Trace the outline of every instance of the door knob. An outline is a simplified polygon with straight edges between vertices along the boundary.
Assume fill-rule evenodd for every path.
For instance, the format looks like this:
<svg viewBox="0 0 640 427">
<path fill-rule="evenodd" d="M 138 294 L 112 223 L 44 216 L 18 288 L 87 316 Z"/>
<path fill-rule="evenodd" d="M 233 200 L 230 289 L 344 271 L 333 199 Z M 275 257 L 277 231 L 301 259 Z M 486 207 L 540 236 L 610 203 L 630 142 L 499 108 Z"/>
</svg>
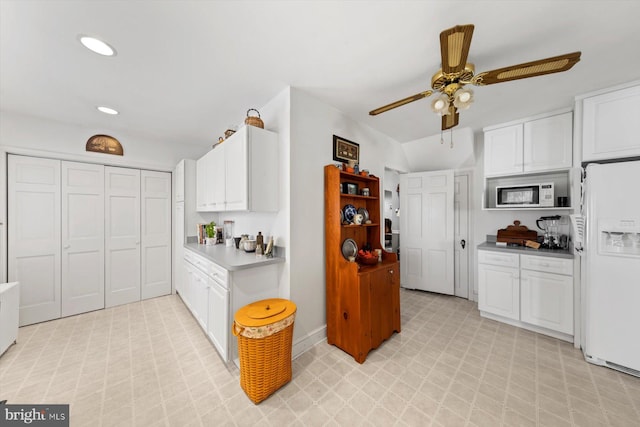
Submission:
<svg viewBox="0 0 640 427">
<path fill-rule="evenodd" d="M 466 242 L 463 238 L 460 242 L 460 243 L 462 247 L 462 249 L 464 249 L 466 245 Z"/>
</svg>

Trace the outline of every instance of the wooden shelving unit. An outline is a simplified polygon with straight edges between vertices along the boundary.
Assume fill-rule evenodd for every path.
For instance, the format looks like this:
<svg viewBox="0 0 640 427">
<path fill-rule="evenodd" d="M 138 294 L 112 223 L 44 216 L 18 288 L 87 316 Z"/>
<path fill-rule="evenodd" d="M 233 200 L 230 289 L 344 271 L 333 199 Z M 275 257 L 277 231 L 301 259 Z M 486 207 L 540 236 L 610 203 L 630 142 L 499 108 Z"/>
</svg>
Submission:
<svg viewBox="0 0 640 427">
<path fill-rule="evenodd" d="M 324 168 L 325 178 L 325 228 L 327 339 L 329 344 L 337 346 L 352 356 L 359 363 L 363 363 L 371 350 L 378 347 L 395 332 L 400 332 L 400 277 L 399 264 L 396 254 L 385 251 L 380 242 L 381 230 L 380 185 L 378 177 L 365 177 L 342 171 L 334 165 L 329 165 Z M 353 239 L 360 249 L 368 242 L 373 249 L 382 249 L 382 262 L 372 266 L 349 262 L 342 254 L 342 243 L 349 238 Z M 340 212 L 346 204 L 351 204 L 358 208 L 364 207 L 368 211 L 371 224 L 357 225 L 341 225 Z M 358 189 L 369 188 L 370 196 L 341 193 L 343 182 L 357 183 Z"/>
</svg>

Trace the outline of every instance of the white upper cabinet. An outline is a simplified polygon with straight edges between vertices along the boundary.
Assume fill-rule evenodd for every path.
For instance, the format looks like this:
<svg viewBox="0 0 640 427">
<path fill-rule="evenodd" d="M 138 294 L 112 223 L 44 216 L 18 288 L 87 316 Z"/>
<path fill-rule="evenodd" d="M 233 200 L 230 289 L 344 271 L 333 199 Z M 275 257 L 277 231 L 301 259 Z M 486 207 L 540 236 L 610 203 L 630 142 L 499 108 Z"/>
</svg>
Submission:
<svg viewBox="0 0 640 427">
<path fill-rule="evenodd" d="M 251 126 L 244 126 L 220 145 L 197 161 L 197 211 L 248 211 L 277 212 L 279 204 L 278 199 L 279 175 L 277 134 L 263 129 Z"/>
<path fill-rule="evenodd" d="M 582 107 L 582 161 L 592 161 L 627 157 L 640 156 L 640 103 L 640 83 L 636 85 L 600 94 L 578 98 L 576 102 L 576 112 Z"/>
<path fill-rule="evenodd" d="M 485 176 L 498 176 L 566 169 L 571 168 L 572 164 L 572 112 L 565 112 L 560 114 L 503 126 L 485 128 L 484 139 L 484 158 Z"/>
<path fill-rule="evenodd" d="M 524 148 L 523 152 L 524 158 L 523 171 L 528 172 L 543 171 L 570 168 L 572 165 L 572 112 L 562 114 L 527 122 L 524 123 Z"/>
<path fill-rule="evenodd" d="M 504 175 L 522 173 L 523 167 L 523 128 L 521 124 L 505 127 L 485 132 L 484 144 L 485 176 Z"/>
</svg>

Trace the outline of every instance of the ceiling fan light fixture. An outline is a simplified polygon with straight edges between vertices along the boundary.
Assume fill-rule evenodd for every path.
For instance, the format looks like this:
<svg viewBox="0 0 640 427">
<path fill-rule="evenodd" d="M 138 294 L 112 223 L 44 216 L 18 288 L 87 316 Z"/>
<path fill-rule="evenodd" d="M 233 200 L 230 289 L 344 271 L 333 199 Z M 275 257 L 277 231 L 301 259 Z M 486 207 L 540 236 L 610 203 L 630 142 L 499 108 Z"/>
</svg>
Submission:
<svg viewBox="0 0 640 427">
<path fill-rule="evenodd" d="M 441 94 L 433 99 L 431 105 L 432 111 L 441 116 L 449 114 L 449 106 L 450 104 L 448 96 L 445 94 Z"/>
<path fill-rule="evenodd" d="M 468 109 L 474 100 L 473 95 L 473 90 L 469 89 L 462 88 L 455 91 L 453 103 L 455 107 L 459 110 L 463 110 Z"/>
</svg>

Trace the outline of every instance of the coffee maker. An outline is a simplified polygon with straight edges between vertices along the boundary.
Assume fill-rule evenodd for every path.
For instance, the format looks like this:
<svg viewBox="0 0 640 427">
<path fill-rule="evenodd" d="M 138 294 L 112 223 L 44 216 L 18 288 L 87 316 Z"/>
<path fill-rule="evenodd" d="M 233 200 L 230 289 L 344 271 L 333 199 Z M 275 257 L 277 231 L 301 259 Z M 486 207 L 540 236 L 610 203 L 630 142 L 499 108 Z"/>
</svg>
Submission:
<svg viewBox="0 0 640 427">
<path fill-rule="evenodd" d="M 535 221 L 538 228 L 544 231 L 544 236 L 543 241 L 541 247 L 552 249 L 556 249 L 560 248 L 559 223 L 560 215 L 556 215 L 552 216 L 544 216 Z"/>
</svg>

